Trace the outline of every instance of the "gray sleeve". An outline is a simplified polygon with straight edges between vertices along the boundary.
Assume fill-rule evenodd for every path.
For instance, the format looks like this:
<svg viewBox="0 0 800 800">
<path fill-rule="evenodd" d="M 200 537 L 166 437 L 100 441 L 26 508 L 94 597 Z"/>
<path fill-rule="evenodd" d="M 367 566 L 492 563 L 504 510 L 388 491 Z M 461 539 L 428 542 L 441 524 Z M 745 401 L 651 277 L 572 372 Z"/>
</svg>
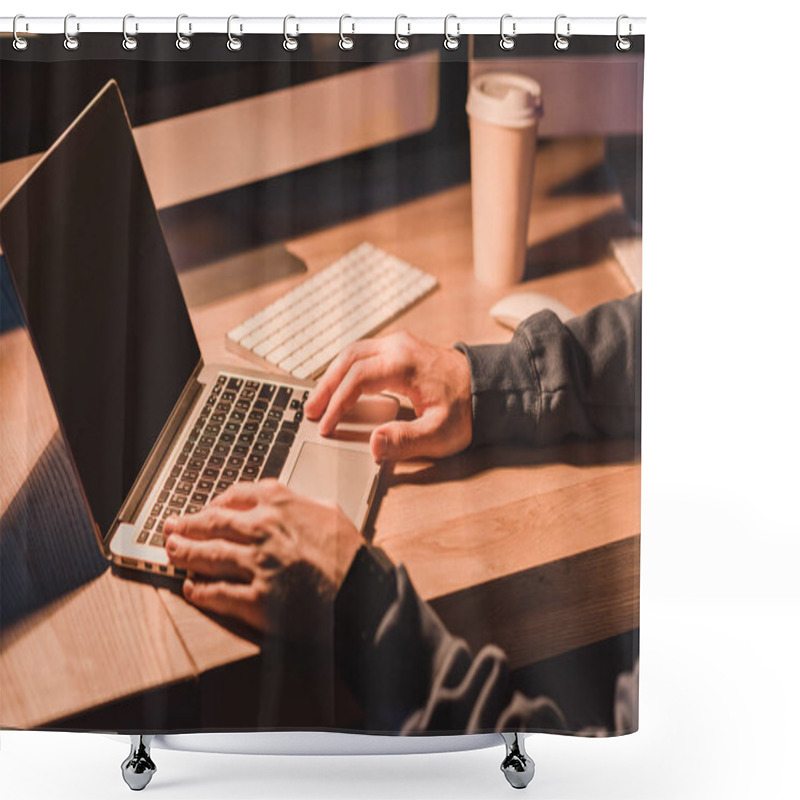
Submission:
<svg viewBox="0 0 800 800">
<path fill-rule="evenodd" d="M 586 439 L 633 436 L 640 432 L 641 382 L 641 296 L 640 292 L 624 299 L 609 302 L 563 324 L 552 311 L 541 311 L 521 323 L 508 344 L 470 346 L 459 342 L 456 347 L 468 357 L 472 382 L 473 446 L 508 441 L 523 442 L 537 446 L 551 445 L 572 437 Z"/>
<path fill-rule="evenodd" d="M 395 567 L 376 557 L 375 549 L 367 546 L 351 567 L 336 603 L 336 663 L 349 689 L 363 710 L 367 731 L 408 734 L 421 732 L 468 733 L 513 730 L 563 731 L 568 727 L 557 705 L 545 696 L 530 698 L 512 688 L 505 652 L 493 644 L 486 644 L 474 657 L 464 640 L 450 633 L 430 606 L 416 592 L 403 565 Z"/>
</svg>

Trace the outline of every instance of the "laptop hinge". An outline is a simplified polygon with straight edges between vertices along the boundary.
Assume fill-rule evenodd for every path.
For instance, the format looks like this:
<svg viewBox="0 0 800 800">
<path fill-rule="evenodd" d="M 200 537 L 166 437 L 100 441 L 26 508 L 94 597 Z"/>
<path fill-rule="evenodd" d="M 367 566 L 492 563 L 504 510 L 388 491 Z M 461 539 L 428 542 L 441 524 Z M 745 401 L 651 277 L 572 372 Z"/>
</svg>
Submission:
<svg viewBox="0 0 800 800">
<path fill-rule="evenodd" d="M 198 379 L 204 365 L 201 359 L 190 377 L 133 485 L 122 506 L 117 518 L 104 536 L 105 545 L 120 522 L 133 523 L 140 509 L 161 469 L 163 463 L 171 451 L 173 445 L 189 415 L 190 410 L 205 386 Z"/>
</svg>

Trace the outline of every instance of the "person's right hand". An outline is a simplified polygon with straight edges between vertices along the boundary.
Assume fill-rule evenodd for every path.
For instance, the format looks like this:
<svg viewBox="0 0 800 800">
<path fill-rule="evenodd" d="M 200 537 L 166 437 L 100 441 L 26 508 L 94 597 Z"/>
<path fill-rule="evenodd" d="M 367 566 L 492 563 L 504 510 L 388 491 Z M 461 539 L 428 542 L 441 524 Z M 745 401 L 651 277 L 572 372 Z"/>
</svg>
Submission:
<svg viewBox="0 0 800 800">
<path fill-rule="evenodd" d="M 321 435 L 330 435 L 342 417 L 357 401 L 362 394 L 375 394 L 386 390 L 407 396 L 412 404 L 417 417 L 411 421 L 394 421 L 377 427 L 371 434 L 371 451 L 376 461 L 405 459 L 424 456 L 444 457 L 465 449 L 472 441 L 471 378 L 467 357 L 456 349 L 439 347 L 423 341 L 405 331 L 383 337 L 359 341 L 345 348 L 331 364 L 305 403 L 304 410 L 309 419 L 318 420 Z"/>
</svg>

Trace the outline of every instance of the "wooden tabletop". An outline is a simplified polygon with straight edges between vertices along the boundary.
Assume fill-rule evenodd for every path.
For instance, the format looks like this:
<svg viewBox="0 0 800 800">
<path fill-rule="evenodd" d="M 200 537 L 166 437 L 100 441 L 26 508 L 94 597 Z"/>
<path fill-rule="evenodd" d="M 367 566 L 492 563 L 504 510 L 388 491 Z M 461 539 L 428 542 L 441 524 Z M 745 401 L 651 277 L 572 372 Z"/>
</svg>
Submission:
<svg viewBox="0 0 800 800">
<path fill-rule="evenodd" d="M 447 625 L 475 647 L 492 640 L 507 650 L 512 669 L 638 628 L 640 473 L 638 450 L 632 441 L 572 445 L 544 451 L 511 446 L 481 449 L 438 462 L 398 463 L 387 477 L 370 535 L 396 562 L 405 564 L 420 594 L 430 600 Z M 97 564 L 90 553 L 80 509 L 70 505 L 70 525 L 57 548 L 42 543 L 32 526 L 18 523 L 46 489 L 31 489 L 31 475 L 62 447 L 42 379 L 25 333 L 19 329 L 0 336 L 0 433 L 4 457 L 0 463 L 0 507 L 4 552 L 10 541 L 32 594 L 47 571 L 36 567 L 45 561 L 82 565 L 60 590 L 32 602 L 11 622 L 4 611 L 0 643 L 0 725 L 12 727 L 36 727 L 156 687 L 195 679 L 212 669 L 253 657 L 260 649 L 244 631 L 201 613 L 172 591 L 124 578 Z M 508 291 L 481 287 L 472 278 L 470 188 L 464 185 L 285 243 L 316 272 L 365 239 L 438 277 L 440 288 L 384 331 L 405 329 L 441 345 L 507 341 L 511 334 L 491 319 L 488 308 Z M 607 252 L 608 239 L 628 227 L 619 193 L 590 186 L 583 192 L 577 179 L 604 163 L 603 140 L 577 139 L 550 143 L 538 154 L 529 232 L 529 288 L 554 297 L 578 313 L 633 291 L 618 264 Z M 223 334 L 306 276 L 289 278 L 190 310 L 206 363 L 247 363 L 225 350 Z M 555 189 L 572 184 L 576 187 L 566 193 Z"/>
</svg>

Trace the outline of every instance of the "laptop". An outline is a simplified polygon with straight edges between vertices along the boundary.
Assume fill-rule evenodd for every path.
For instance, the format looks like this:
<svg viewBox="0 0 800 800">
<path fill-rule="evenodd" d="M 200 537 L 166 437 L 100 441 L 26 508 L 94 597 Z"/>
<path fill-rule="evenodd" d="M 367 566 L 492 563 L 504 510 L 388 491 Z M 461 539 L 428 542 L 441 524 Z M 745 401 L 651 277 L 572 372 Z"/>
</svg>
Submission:
<svg viewBox="0 0 800 800">
<path fill-rule="evenodd" d="M 337 502 L 359 530 L 363 530 L 378 484 L 380 468 L 371 457 L 368 441 L 371 426 L 396 417 L 397 402 L 385 397 L 362 400 L 335 439 L 320 437 L 316 424 L 304 418 L 303 405 L 313 382 L 245 367 L 205 365 L 147 182 L 118 86 L 111 80 L 0 205 L 0 243 L 104 557 L 122 569 L 181 578 L 186 574 L 170 565 L 165 552 L 164 521 L 171 515 L 197 512 L 235 482 L 274 478 L 303 494 Z"/>
</svg>

